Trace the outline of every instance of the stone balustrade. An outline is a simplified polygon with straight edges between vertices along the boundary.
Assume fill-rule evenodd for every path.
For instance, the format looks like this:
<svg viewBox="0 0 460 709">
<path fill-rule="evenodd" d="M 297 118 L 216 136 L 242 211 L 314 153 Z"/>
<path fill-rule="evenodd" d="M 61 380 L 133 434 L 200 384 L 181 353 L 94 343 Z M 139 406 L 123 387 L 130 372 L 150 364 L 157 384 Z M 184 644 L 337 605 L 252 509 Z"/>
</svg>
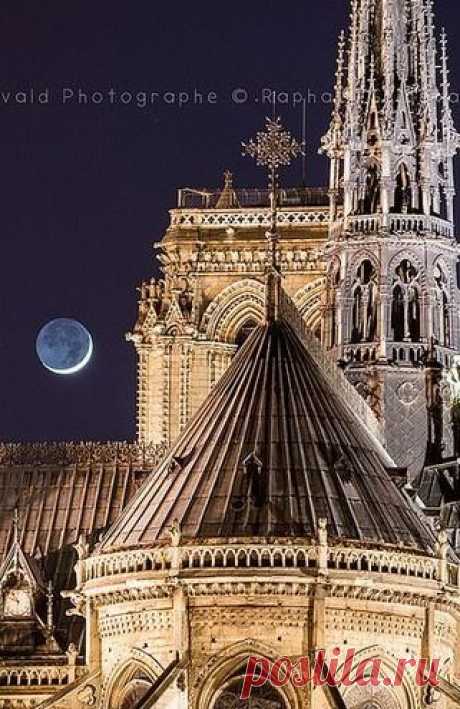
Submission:
<svg viewBox="0 0 460 709">
<path fill-rule="evenodd" d="M 430 236 L 449 238 L 450 239 L 454 238 L 454 228 L 452 224 L 436 216 L 431 216 L 412 214 L 390 214 L 388 218 L 388 225 L 386 227 L 391 234 L 409 233 L 418 235 L 422 234 Z M 330 237 L 336 239 L 345 234 L 364 234 L 368 235 L 377 234 L 383 230 L 383 215 L 379 214 L 363 215 L 349 216 L 342 222 L 337 222 L 330 227 Z"/>
<path fill-rule="evenodd" d="M 221 229 L 226 228 L 257 228 L 270 226 L 271 213 L 269 208 L 253 208 L 224 210 L 220 209 L 176 209 L 170 210 L 170 226 L 177 228 L 186 228 L 201 227 Z M 278 213 L 278 224 L 280 228 L 284 226 L 316 226 L 327 225 L 329 220 L 329 212 L 328 208 L 305 207 L 292 209 L 281 209 Z"/>
<path fill-rule="evenodd" d="M 0 669 L 0 688 L 9 687 L 16 687 L 20 688 L 31 687 L 62 687 L 68 685 L 74 681 L 86 671 L 86 667 L 80 667 L 71 665 L 65 666 L 57 666 L 55 665 L 34 667 L 22 665 L 3 665 Z"/>
<path fill-rule="evenodd" d="M 425 361 L 427 353 L 427 343 L 422 343 L 385 341 L 385 357 L 388 361 L 404 365 L 421 364 Z M 344 346 L 343 351 L 343 356 L 346 361 L 359 363 L 372 362 L 381 357 L 381 351 L 377 344 L 373 342 L 363 342 L 365 343 L 351 344 Z M 448 368 L 452 367 L 452 361 L 455 354 L 450 348 L 436 347 L 434 354 L 436 360 L 442 365 Z M 335 349 L 330 351 L 338 358 L 342 355 Z"/>
<path fill-rule="evenodd" d="M 314 543 L 309 544 L 273 542 L 248 544 L 242 543 L 211 543 L 203 545 L 187 545 L 146 550 L 116 552 L 88 558 L 84 563 L 84 581 L 92 582 L 120 575 L 137 575 L 147 572 L 158 572 L 152 577 L 165 578 L 194 570 L 212 570 L 218 573 L 233 569 L 243 570 L 248 569 L 297 569 L 305 573 L 310 569 L 312 574 L 335 572 L 348 572 L 396 576 L 402 579 L 410 578 L 443 583 L 457 587 L 460 583 L 458 567 L 441 559 L 421 555 L 397 548 L 379 549 L 361 549 L 350 546 L 326 546 Z"/>
</svg>

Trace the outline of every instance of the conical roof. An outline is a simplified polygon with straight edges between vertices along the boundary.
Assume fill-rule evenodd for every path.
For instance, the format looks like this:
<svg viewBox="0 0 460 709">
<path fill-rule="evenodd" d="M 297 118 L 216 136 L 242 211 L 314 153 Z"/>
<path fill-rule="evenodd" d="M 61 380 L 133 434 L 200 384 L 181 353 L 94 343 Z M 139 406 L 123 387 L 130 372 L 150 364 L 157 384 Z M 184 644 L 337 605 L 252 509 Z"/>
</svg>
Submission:
<svg viewBox="0 0 460 709">
<path fill-rule="evenodd" d="M 247 537 L 298 537 L 315 535 L 319 518 L 327 518 L 329 538 L 414 547 L 422 551 L 433 551 L 433 537 L 413 505 L 396 487 L 385 467 L 385 461 L 373 438 L 329 381 L 288 322 L 276 320 L 255 329 L 226 372 L 177 441 L 164 462 L 150 477 L 102 542 L 100 551 L 148 546 L 170 538 L 168 533 L 173 523 L 179 523 L 184 539 Z"/>
</svg>

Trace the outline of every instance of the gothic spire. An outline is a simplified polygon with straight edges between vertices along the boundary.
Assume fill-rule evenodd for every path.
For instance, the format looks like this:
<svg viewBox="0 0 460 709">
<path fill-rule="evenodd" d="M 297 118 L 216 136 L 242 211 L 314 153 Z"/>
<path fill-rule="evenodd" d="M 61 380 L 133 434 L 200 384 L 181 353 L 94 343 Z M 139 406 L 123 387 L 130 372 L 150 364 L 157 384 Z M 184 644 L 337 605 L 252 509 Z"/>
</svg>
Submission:
<svg viewBox="0 0 460 709">
<path fill-rule="evenodd" d="M 441 36 L 441 66 L 436 65 L 438 50 L 432 0 L 352 0 L 350 29 L 345 47 L 343 37 L 339 41 L 339 55 L 331 126 L 323 141 L 323 149 L 331 159 L 331 194 L 343 189 L 345 217 L 381 213 L 381 228 L 390 229 L 390 214 L 408 212 L 434 216 L 453 223 L 454 180 L 452 159 L 460 145 L 459 134 L 454 130 L 449 95 L 447 43 L 444 32 Z M 337 209 L 335 196 L 332 202 L 332 218 L 336 219 Z M 345 48 L 349 57 L 345 68 L 344 63 Z"/>
</svg>

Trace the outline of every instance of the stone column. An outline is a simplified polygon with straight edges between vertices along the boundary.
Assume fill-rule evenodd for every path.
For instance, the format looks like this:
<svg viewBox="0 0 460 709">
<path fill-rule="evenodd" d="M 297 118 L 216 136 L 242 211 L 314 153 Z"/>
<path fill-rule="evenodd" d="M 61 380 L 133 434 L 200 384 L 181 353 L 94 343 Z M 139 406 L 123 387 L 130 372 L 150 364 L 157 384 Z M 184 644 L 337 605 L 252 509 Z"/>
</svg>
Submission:
<svg viewBox="0 0 460 709">
<path fill-rule="evenodd" d="M 86 602 L 86 610 L 85 614 L 86 624 L 86 661 L 90 672 L 100 669 L 101 663 L 101 645 L 98 630 L 98 613 L 93 600 L 87 597 Z"/>
<path fill-rule="evenodd" d="M 391 322 L 391 312 L 389 305 L 391 302 L 391 297 L 387 286 L 382 286 L 380 290 L 380 320 L 379 324 L 380 334 L 380 359 L 387 359 L 386 345 L 388 334 L 389 322 Z"/>
</svg>

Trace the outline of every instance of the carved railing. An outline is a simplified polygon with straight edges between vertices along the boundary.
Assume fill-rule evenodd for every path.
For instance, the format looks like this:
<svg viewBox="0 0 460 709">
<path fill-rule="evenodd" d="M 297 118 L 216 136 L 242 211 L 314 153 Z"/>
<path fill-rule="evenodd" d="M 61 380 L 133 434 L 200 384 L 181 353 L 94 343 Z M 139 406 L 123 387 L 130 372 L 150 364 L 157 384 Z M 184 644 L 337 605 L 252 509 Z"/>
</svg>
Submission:
<svg viewBox="0 0 460 709">
<path fill-rule="evenodd" d="M 4 687 L 16 688 L 37 687 L 63 687 L 73 682 L 86 671 L 84 667 L 74 666 L 69 665 L 63 666 L 46 666 L 28 667 L 23 665 L 0 666 L 0 695 Z"/>
<path fill-rule="evenodd" d="M 391 214 L 386 217 L 387 230 L 395 234 L 404 233 L 430 235 L 449 238 L 453 238 L 454 234 L 454 228 L 451 223 L 438 217 L 412 214 Z M 382 214 L 374 214 L 372 215 L 363 215 L 349 216 L 343 221 L 337 222 L 330 226 L 330 237 L 337 238 L 344 234 L 364 234 L 369 235 L 379 233 L 383 228 L 384 222 L 384 218 Z"/>
<path fill-rule="evenodd" d="M 181 550 L 181 569 L 232 568 L 317 568 L 317 546 L 279 546 L 257 545 L 246 546 L 242 545 L 233 545 L 222 547 L 187 547 Z"/>
<path fill-rule="evenodd" d="M 384 346 L 384 357 L 388 360 L 399 364 L 420 365 L 426 361 L 427 351 L 427 345 L 422 343 L 385 341 Z M 343 357 L 346 362 L 353 362 L 360 363 L 376 361 L 381 355 L 381 349 L 377 342 L 365 342 L 364 343 L 343 345 L 343 347 L 334 349 L 330 351 L 332 356 L 339 358 Z M 434 358 L 438 363 L 447 368 L 452 367 L 452 362 L 455 352 L 448 348 L 442 347 L 434 347 Z"/>
<path fill-rule="evenodd" d="M 130 551 L 119 553 L 109 554 L 91 557 L 84 562 L 84 577 L 87 582 L 97 578 L 114 576 L 123 574 L 138 573 L 152 571 L 168 571 L 171 567 L 171 556 L 167 549 L 157 549 L 155 550 L 148 550 Z"/>
<path fill-rule="evenodd" d="M 100 579 L 105 579 L 119 575 L 138 575 L 152 572 L 152 577 L 165 578 L 173 574 L 187 573 L 194 570 L 209 570 L 218 573 L 230 570 L 297 569 L 305 573 L 310 569 L 312 574 L 326 574 L 331 571 L 386 575 L 442 583 L 451 586 L 460 587 L 459 567 L 439 558 L 416 554 L 404 549 L 362 549 L 351 546 L 329 546 L 313 542 L 309 544 L 293 543 L 243 543 L 210 543 L 203 545 L 184 545 L 147 550 L 117 552 L 91 557 L 83 562 L 84 571 L 82 580 L 93 583 Z"/>
<path fill-rule="evenodd" d="M 359 552 L 349 548 L 334 547 L 328 551 L 328 568 L 352 571 L 362 571 L 381 574 L 391 574 L 434 581 L 439 579 L 439 560 L 435 558 L 415 556 L 397 552 L 368 551 L 364 552 Z"/>
<path fill-rule="evenodd" d="M 289 297 L 283 292 L 281 300 L 281 310 L 287 321 L 291 323 L 303 341 L 308 350 L 334 389 L 339 392 L 344 400 L 359 418 L 370 432 L 376 437 L 379 442 L 383 443 L 383 434 L 380 424 L 371 409 L 366 402 L 346 378 L 344 374 L 337 365 L 336 361 L 323 347 L 319 341 L 307 327 L 299 311 Z"/>
<path fill-rule="evenodd" d="M 219 228 L 235 228 L 242 227 L 247 228 L 270 227 L 271 213 L 269 208 L 243 209 L 237 209 L 176 209 L 170 210 L 171 226 L 187 228 L 194 227 Z M 289 209 L 280 209 L 278 213 L 278 226 L 296 226 L 327 225 L 329 220 L 329 212 L 328 208 L 312 207 L 301 207 Z"/>
</svg>

